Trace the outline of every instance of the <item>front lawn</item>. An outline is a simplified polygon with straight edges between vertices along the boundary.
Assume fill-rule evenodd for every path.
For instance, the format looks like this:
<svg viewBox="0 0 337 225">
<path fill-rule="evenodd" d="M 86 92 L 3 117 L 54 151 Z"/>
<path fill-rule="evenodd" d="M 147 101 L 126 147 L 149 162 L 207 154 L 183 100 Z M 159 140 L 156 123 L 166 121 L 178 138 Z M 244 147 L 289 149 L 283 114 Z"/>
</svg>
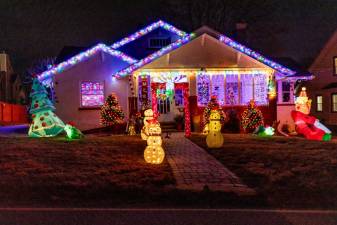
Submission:
<svg viewBox="0 0 337 225">
<path fill-rule="evenodd" d="M 194 134 L 191 138 L 192 141 L 205 149 L 238 176 L 250 187 L 254 188 L 258 194 L 258 198 L 267 204 L 263 207 L 296 208 L 337 208 L 337 140 L 335 139 L 329 142 L 308 141 L 302 138 L 288 138 L 282 137 L 262 138 L 254 137 L 250 135 L 228 134 L 224 135 L 225 141 L 222 149 L 207 149 L 204 135 Z"/>
<path fill-rule="evenodd" d="M 120 206 L 125 203 L 144 202 L 155 193 L 161 192 L 174 187 L 175 181 L 167 161 L 160 165 L 155 166 L 144 163 L 143 152 L 146 146 L 146 142 L 142 141 L 140 137 L 134 136 L 96 136 L 88 135 L 85 139 L 77 141 L 68 141 L 63 138 L 35 139 L 24 137 L 0 137 L 0 206 L 35 205 L 88 205 L 92 204 L 99 205 L 100 200 L 113 202 Z"/>
</svg>

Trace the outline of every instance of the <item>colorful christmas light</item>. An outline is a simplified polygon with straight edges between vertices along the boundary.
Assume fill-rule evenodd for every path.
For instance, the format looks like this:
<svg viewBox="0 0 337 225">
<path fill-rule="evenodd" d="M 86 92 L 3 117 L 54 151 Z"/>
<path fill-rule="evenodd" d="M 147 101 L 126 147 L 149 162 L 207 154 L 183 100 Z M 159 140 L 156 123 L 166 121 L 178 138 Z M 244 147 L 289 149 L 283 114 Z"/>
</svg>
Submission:
<svg viewBox="0 0 337 225">
<path fill-rule="evenodd" d="M 101 124 L 105 126 L 109 126 L 118 124 L 122 123 L 125 116 L 124 115 L 123 111 L 119 105 L 117 98 L 117 97 L 111 94 L 111 95 L 108 96 L 105 103 L 104 104 L 101 108 Z"/>
<path fill-rule="evenodd" d="M 192 40 L 195 35 L 193 34 L 189 34 L 167 46 L 152 54 L 143 59 L 142 59 L 128 67 L 118 72 L 113 74 L 112 76 L 121 77 L 126 76 L 130 74 L 134 71 L 143 66 L 168 53 L 181 46 L 186 43 L 187 43 L 191 40 Z"/>
<path fill-rule="evenodd" d="M 111 45 L 111 48 L 116 49 L 120 48 L 120 47 L 137 39 L 160 27 L 171 32 L 176 34 L 181 37 L 183 37 L 187 35 L 186 33 L 165 22 L 161 20 L 151 24 L 129 36 Z"/>
<path fill-rule="evenodd" d="M 273 61 L 268 59 L 260 54 L 241 44 L 223 35 L 222 34 L 219 38 L 220 41 L 233 48 L 253 58 L 270 67 L 280 72 L 285 75 L 290 76 L 295 74 L 296 72 L 285 67 Z"/>
<path fill-rule="evenodd" d="M 48 70 L 38 75 L 37 76 L 40 81 L 43 81 L 49 78 L 54 75 L 62 72 L 79 63 L 87 59 L 93 55 L 101 51 L 105 52 L 113 56 L 117 57 L 130 64 L 137 62 L 137 60 L 132 58 L 129 56 L 117 50 L 112 49 L 104 44 L 98 44 L 92 48 L 76 55 L 65 61 L 59 64 L 52 67 Z"/>
</svg>

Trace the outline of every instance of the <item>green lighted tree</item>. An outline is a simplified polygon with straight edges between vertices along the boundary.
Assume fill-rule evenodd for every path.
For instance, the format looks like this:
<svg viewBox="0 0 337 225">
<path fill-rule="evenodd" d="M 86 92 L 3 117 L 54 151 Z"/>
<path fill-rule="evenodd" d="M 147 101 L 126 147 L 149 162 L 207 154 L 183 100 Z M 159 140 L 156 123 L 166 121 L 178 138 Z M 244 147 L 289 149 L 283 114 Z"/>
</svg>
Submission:
<svg viewBox="0 0 337 225">
<path fill-rule="evenodd" d="M 109 95 L 106 100 L 104 104 L 101 109 L 101 124 L 105 126 L 109 126 L 122 123 L 125 116 L 120 106 L 116 97 L 117 96 Z"/>
<path fill-rule="evenodd" d="M 256 107 L 255 102 L 254 100 L 251 100 L 248 105 L 247 109 L 242 113 L 241 118 L 242 118 L 241 122 L 242 128 L 243 128 L 245 132 L 249 132 L 250 133 L 254 131 L 257 128 L 264 125 L 264 120 L 262 112 Z"/>
<path fill-rule="evenodd" d="M 203 120 L 205 125 L 209 123 L 209 119 L 211 112 L 211 110 L 217 110 L 220 114 L 220 120 L 221 124 L 224 124 L 226 119 L 225 115 L 222 109 L 217 100 L 217 98 L 216 96 L 212 96 L 210 101 L 209 102 L 207 106 L 204 110 L 203 116 Z"/>
<path fill-rule="evenodd" d="M 30 127 L 28 135 L 31 137 L 50 137 L 55 136 L 62 132 L 65 126 L 63 122 L 54 114 L 55 108 L 49 99 L 48 94 L 45 88 L 39 81 L 37 78 L 34 78 L 31 93 L 30 95 L 31 99 L 31 104 L 30 113 L 33 121 Z"/>
</svg>

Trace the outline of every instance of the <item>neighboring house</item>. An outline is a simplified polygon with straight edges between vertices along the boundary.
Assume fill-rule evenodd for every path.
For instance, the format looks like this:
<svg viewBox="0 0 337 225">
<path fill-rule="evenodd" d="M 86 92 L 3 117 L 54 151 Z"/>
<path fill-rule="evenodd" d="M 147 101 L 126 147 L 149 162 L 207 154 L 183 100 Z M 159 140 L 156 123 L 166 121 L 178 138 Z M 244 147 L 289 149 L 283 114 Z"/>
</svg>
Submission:
<svg viewBox="0 0 337 225">
<path fill-rule="evenodd" d="M 5 53 L 0 53 L 0 101 L 9 103 L 24 104 L 26 103 L 26 92 L 23 86 L 22 81 L 19 75 L 15 73 L 14 72 L 10 62 L 9 56 Z"/>
<path fill-rule="evenodd" d="M 48 70 L 38 75 L 39 79 L 53 90 L 57 115 L 66 122 L 73 121 L 80 129 L 90 129 L 99 127 L 100 108 L 107 96 L 112 93 L 117 96 L 121 106 L 128 116 L 138 111 L 151 107 L 160 113 L 159 121 L 173 121 L 174 117 L 185 112 L 186 125 L 190 127 L 189 120 L 197 130 L 202 122 L 202 113 L 211 96 L 216 95 L 224 110 L 234 109 L 239 115 L 250 100 L 254 99 L 264 114 L 266 124 L 271 125 L 274 121 L 279 120 L 283 123 L 291 123 L 290 111 L 294 109 L 294 95 L 295 83 L 299 80 L 312 80 L 311 74 L 300 72 L 282 65 L 215 31 L 205 26 L 192 33 L 186 33 L 162 21 L 158 21 L 111 45 L 99 44 L 60 63 Z M 65 49 L 61 55 L 67 55 Z"/>
<path fill-rule="evenodd" d="M 329 126 L 333 128 L 333 127 L 337 127 L 337 29 L 332 36 L 325 45 L 311 66 L 310 66 L 309 70 L 316 78 L 312 81 L 308 82 L 308 93 L 313 101 L 312 102 L 312 107 L 311 112 Z"/>
</svg>

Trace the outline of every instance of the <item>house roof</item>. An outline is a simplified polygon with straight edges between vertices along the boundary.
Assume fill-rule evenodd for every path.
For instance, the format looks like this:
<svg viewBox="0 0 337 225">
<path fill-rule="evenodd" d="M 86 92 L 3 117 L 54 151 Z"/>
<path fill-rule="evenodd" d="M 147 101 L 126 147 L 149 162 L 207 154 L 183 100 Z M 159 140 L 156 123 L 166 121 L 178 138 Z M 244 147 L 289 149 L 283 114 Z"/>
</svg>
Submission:
<svg viewBox="0 0 337 225">
<path fill-rule="evenodd" d="M 178 36 L 183 37 L 187 35 L 189 35 L 188 34 L 181 30 L 180 30 L 173 26 L 161 20 L 158 21 L 153 23 L 149 25 L 142 29 L 141 29 L 134 33 L 111 45 L 111 48 L 116 49 L 117 49 L 129 43 L 134 41 L 143 36 L 151 32 L 156 29 L 161 28 L 162 28 L 171 32 L 178 35 Z"/>
<path fill-rule="evenodd" d="M 333 82 L 331 83 L 330 83 L 322 88 L 323 89 L 330 89 L 337 88 L 337 82 Z"/>
<path fill-rule="evenodd" d="M 201 27 L 193 33 L 188 34 L 161 20 L 159 20 L 121 40 L 109 46 L 103 44 L 99 44 L 64 61 L 54 66 L 50 69 L 38 75 L 39 80 L 44 80 L 58 73 L 60 73 L 78 63 L 90 57 L 100 51 L 103 51 L 116 57 L 120 58 L 124 61 L 129 63 L 129 66 L 111 75 L 118 77 L 127 75 L 143 66 L 176 49 L 188 43 L 196 37 L 206 33 L 216 38 L 221 42 L 230 47 L 262 63 L 286 76 L 296 76 L 297 72 L 261 55 L 257 52 L 206 26 Z M 139 60 L 133 58 L 118 50 L 122 46 L 134 41 L 143 36 L 158 28 L 163 28 L 181 37 L 176 41 L 167 46 L 166 46 L 144 58 Z"/>
<path fill-rule="evenodd" d="M 330 49 L 333 49 L 332 45 L 336 45 L 337 41 L 337 29 L 336 29 L 333 34 L 328 41 L 324 46 L 318 55 L 315 59 L 313 63 L 311 65 L 309 69 L 311 71 L 320 64 L 324 57 L 328 54 L 329 54 Z"/>
<path fill-rule="evenodd" d="M 46 80 L 47 79 L 54 75 L 62 72 L 67 69 L 68 69 L 73 66 L 80 62 L 81 62 L 89 58 L 97 53 L 102 51 L 120 59 L 130 64 L 132 64 L 138 61 L 125 54 L 117 50 L 112 49 L 104 44 L 97 44 L 97 45 L 87 50 L 76 55 L 65 61 L 54 66 L 50 69 L 38 75 L 37 76 L 40 81 Z"/>
</svg>

